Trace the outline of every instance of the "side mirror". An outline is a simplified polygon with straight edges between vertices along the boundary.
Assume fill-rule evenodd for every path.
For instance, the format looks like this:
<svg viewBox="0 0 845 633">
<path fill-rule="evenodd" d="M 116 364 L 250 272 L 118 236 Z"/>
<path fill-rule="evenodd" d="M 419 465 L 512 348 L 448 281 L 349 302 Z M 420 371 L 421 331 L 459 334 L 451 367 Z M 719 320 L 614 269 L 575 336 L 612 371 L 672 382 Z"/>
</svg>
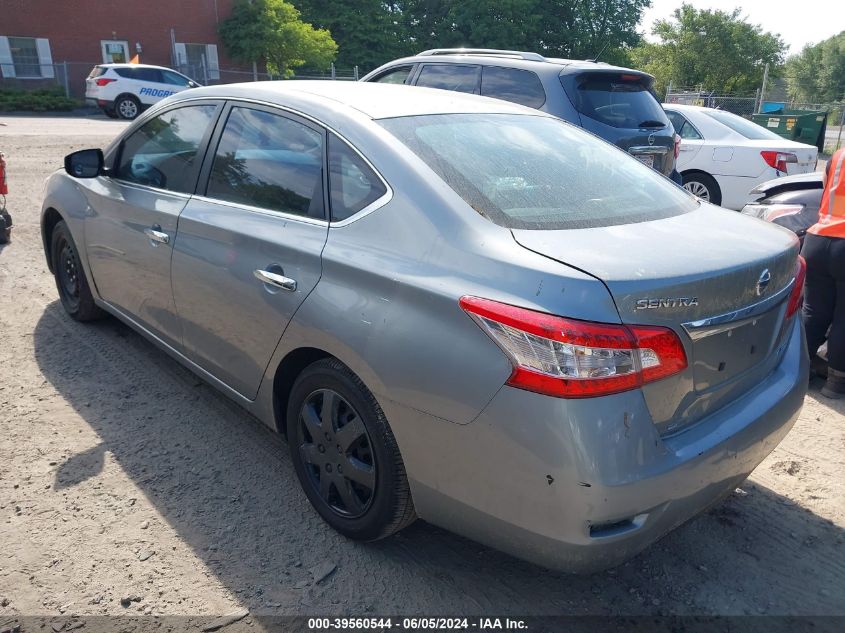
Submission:
<svg viewBox="0 0 845 633">
<path fill-rule="evenodd" d="M 64 166 L 67 173 L 76 178 L 95 178 L 103 173 L 104 163 L 104 158 L 102 150 L 98 149 L 87 149 L 71 153 L 64 158 Z"/>
</svg>

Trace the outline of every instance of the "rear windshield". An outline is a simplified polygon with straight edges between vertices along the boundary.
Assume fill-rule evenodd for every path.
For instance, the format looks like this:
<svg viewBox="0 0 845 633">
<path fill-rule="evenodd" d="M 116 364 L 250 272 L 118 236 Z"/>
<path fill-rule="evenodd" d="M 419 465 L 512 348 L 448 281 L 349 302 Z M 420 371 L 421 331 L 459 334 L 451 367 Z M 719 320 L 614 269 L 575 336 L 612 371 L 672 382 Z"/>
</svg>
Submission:
<svg viewBox="0 0 845 633">
<path fill-rule="evenodd" d="M 707 115 L 748 139 L 755 140 L 765 140 L 769 139 L 778 140 L 782 140 L 782 137 L 753 122 L 731 113 L 725 111 L 713 110 L 705 110 Z"/>
<path fill-rule="evenodd" d="M 445 114 L 384 119 L 379 122 L 422 160 L 479 214 L 502 226 L 523 229 L 565 229 L 619 225 L 680 215 L 697 207 L 696 199 L 661 175 L 618 148 L 582 130 L 551 117 L 505 114 Z"/>
<path fill-rule="evenodd" d="M 102 75 L 106 72 L 106 68 L 102 66 L 94 66 L 88 76 L 89 79 L 98 77 Z"/>
<path fill-rule="evenodd" d="M 615 128 L 637 128 L 648 127 L 659 128 L 668 126 L 669 122 L 661 106 L 649 90 L 650 79 L 634 74 L 586 74 L 579 77 L 572 97 L 578 113 Z"/>
</svg>

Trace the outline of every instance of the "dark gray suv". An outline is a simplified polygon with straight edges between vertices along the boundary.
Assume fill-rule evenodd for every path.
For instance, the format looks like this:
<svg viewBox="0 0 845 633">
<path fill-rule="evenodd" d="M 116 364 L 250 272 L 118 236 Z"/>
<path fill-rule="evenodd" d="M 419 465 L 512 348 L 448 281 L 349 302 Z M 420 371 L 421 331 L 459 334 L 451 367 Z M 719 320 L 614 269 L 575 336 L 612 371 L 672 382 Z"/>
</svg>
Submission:
<svg viewBox="0 0 845 633">
<path fill-rule="evenodd" d="M 597 62 L 547 58 L 537 53 L 488 49 L 434 49 L 409 57 L 391 61 L 363 77 L 361 81 L 414 85 L 477 94 L 501 99 L 542 110 L 583 128 L 615 144 L 665 175 L 670 177 L 675 165 L 675 147 L 674 130 L 652 90 L 654 78 L 647 73 Z"/>
</svg>

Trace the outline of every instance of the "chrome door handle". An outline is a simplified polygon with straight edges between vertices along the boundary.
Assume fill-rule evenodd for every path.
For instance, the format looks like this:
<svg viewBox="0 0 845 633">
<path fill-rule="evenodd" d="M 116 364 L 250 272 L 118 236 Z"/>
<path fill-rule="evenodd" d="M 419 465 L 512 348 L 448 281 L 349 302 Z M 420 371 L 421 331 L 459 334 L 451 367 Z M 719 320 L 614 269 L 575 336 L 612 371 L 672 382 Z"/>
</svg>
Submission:
<svg viewBox="0 0 845 633">
<path fill-rule="evenodd" d="M 260 269 L 254 270 L 254 276 L 262 282 L 279 288 L 288 291 L 295 291 L 297 287 L 297 281 L 280 274 Z"/>
<path fill-rule="evenodd" d="M 168 244 L 170 239 L 168 234 L 154 228 L 148 228 L 144 230 L 145 234 L 151 241 L 164 244 Z"/>
</svg>

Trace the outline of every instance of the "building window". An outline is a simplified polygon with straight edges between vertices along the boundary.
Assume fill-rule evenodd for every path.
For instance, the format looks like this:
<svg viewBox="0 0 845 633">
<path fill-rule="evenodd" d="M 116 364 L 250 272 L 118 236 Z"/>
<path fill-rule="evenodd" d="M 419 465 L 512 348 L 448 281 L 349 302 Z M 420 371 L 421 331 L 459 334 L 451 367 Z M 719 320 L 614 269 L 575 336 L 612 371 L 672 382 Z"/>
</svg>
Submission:
<svg viewBox="0 0 845 633">
<path fill-rule="evenodd" d="M 9 45 L 16 77 L 42 77 L 37 47 L 36 38 L 20 37 L 8 37 Z"/>
<path fill-rule="evenodd" d="M 210 80 L 216 80 L 220 78 L 217 48 L 216 44 L 180 43 L 175 43 L 175 53 L 178 70 L 188 76 L 203 82 Z"/>
<path fill-rule="evenodd" d="M 4 78 L 23 78 L 30 79 L 51 78 L 55 76 L 50 50 L 49 39 L 41 38 L 10 36 L 0 36 L 0 75 Z"/>
</svg>

